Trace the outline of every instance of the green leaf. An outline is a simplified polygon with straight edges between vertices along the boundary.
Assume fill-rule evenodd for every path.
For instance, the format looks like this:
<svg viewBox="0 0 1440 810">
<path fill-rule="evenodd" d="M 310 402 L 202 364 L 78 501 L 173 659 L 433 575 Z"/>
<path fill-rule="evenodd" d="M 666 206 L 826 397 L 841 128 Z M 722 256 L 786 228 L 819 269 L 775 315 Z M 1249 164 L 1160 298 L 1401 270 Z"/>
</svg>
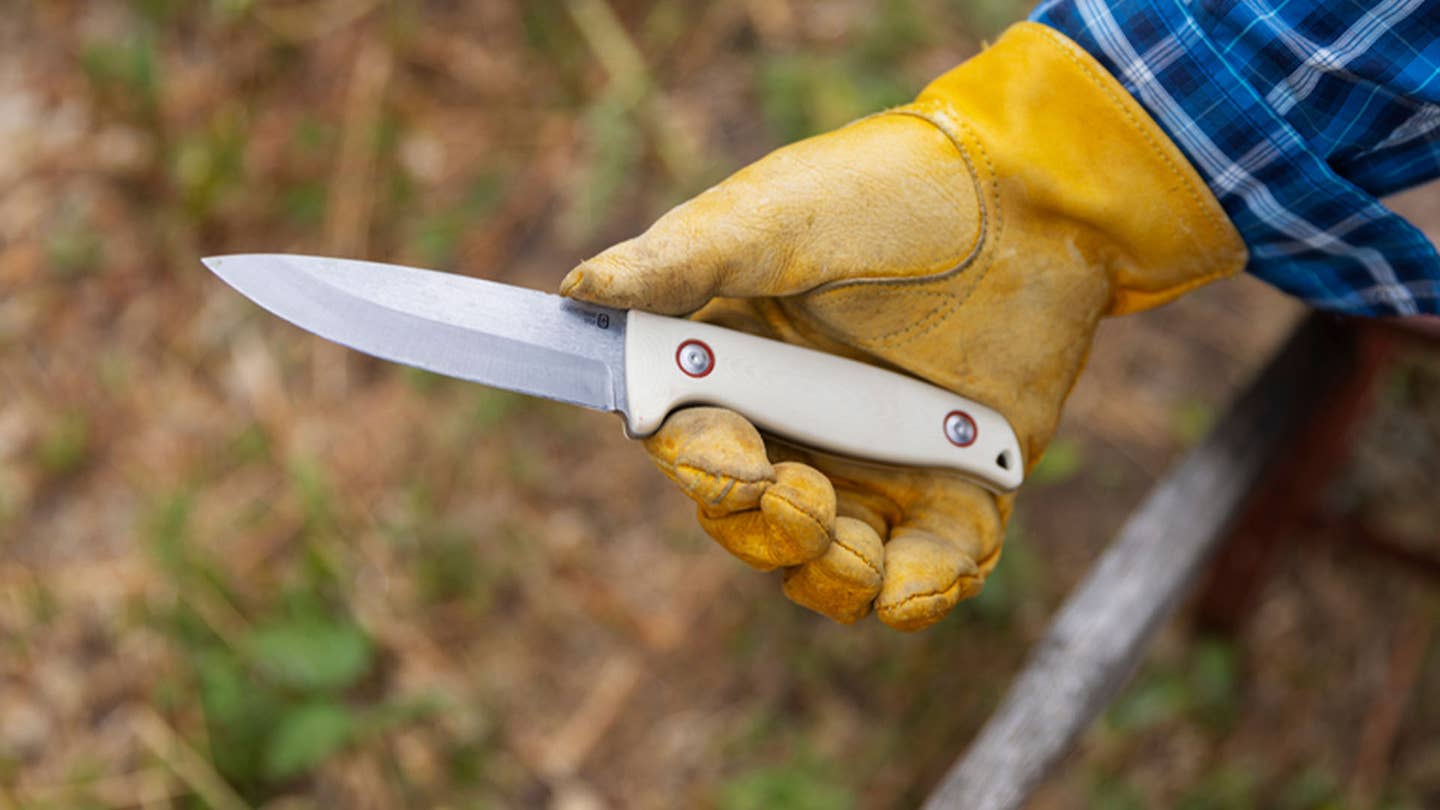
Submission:
<svg viewBox="0 0 1440 810">
<path fill-rule="evenodd" d="M 1029 7 L 1034 4 L 1020 0 L 951 0 L 951 6 L 965 24 L 964 28 L 972 33 L 988 39 L 998 35 L 1011 24 L 1024 18 Z"/>
<path fill-rule="evenodd" d="M 717 805 L 722 810 L 839 810 L 854 807 L 856 799 L 847 788 L 826 778 L 813 763 L 803 761 L 798 763 L 758 769 L 729 782 L 722 789 Z"/>
<path fill-rule="evenodd" d="M 241 791 L 254 790 L 260 782 L 260 761 L 275 717 L 284 709 L 281 698 L 271 690 L 255 682 L 244 666 L 227 651 L 213 650 L 201 654 L 197 660 L 200 688 L 200 700 L 207 726 L 211 758 L 222 775 Z"/>
<path fill-rule="evenodd" d="M 565 231 L 571 238 L 586 239 L 610 220 L 619 198 L 632 185 L 637 168 L 644 155 L 644 137 L 631 104 L 614 94 L 606 94 L 589 107 L 580 120 L 584 132 L 585 154 L 581 182 L 569 199 L 561 222 Z"/>
<path fill-rule="evenodd" d="M 159 87 L 156 50 L 152 36 L 148 34 L 137 34 L 119 39 L 87 43 L 81 51 L 80 64 L 95 91 L 143 114 L 152 112 L 158 99 Z"/>
<path fill-rule="evenodd" d="M 146 523 L 145 531 L 152 554 L 167 573 L 178 577 L 188 570 L 190 564 L 187 543 L 189 518 L 192 510 L 192 498 L 188 492 L 180 491 L 157 502 L 153 507 Z"/>
<path fill-rule="evenodd" d="M 1117 778 L 1107 776 L 1099 779 L 1092 784 L 1087 806 L 1096 810 L 1144 810 L 1146 803 L 1143 796 L 1137 788 L 1130 784 Z"/>
<path fill-rule="evenodd" d="M 1340 807 L 1340 787 L 1339 780 L 1318 762 L 1310 765 L 1291 779 L 1282 789 L 1276 805 L 1279 810 L 1320 810 Z"/>
<path fill-rule="evenodd" d="M 1030 596 L 1042 589 L 1046 573 L 1044 563 L 1024 541 L 1020 520 L 1012 518 L 1007 530 L 1004 547 L 1005 564 L 995 568 L 987 578 L 979 595 L 963 604 L 959 614 L 998 628 L 1006 628 L 1017 610 Z M 963 632 L 973 632 L 973 626 Z M 954 623 L 958 628 L 962 623 Z"/>
<path fill-rule="evenodd" d="M 195 222 L 203 221 L 214 213 L 224 199 L 243 191 L 246 171 L 245 152 L 249 136 L 248 123 L 241 107 L 226 107 L 214 114 L 208 126 L 188 131 L 168 150 L 170 180 L 181 195 L 184 212 Z"/>
<path fill-rule="evenodd" d="M 1193 710 L 1199 722 L 1217 729 L 1222 729 L 1233 721 L 1240 709 L 1240 687 L 1241 677 L 1239 656 L 1233 644 L 1217 639 L 1201 639 L 1190 653 L 1188 675 L 1192 689 Z"/>
<path fill-rule="evenodd" d="M 39 465 L 48 473 L 55 476 L 64 476 L 78 471 L 85 463 L 92 445 L 90 425 L 87 414 L 80 410 L 71 410 L 62 414 L 58 422 L 41 441 L 38 454 Z"/>
<path fill-rule="evenodd" d="M 287 188 L 282 193 L 280 207 L 291 222 L 303 228 L 318 228 L 324 223 L 327 209 L 328 189 L 325 185 L 317 181 L 298 183 Z"/>
<path fill-rule="evenodd" d="M 836 128 L 858 117 L 908 100 L 916 89 L 889 71 L 878 70 L 852 54 L 806 54 L 778 54 L 762 58 L 756 76 L 762 115 L 778 140 L 791 141 Z"/>
<path fill-rule="evenodd" d="M 329 701 L 301 705 L 286 712 L 273 732 L 264 755 L 263 770 L 266 777 L 273 780 L 288 779 L 309 770 L 340 749 L 351 740 L 355 726 L 351 713 L 343 706 Z"/>
<path fill-rule="evenodd" d="M 856 44 L 860 62 L 873 70 L 894 70 L 910 53 L 936 38 L 933 25 L 929 25 L 912 0 L 884 0 L 872 13 L 871 22 Z M 1022 15 L 1017 15 L 1011 19 L 1019 19 Z"/>
<path fill-rule="evenodd" d="M 1188 446 L 1198 442 L 1203 438 L 1215 421 L 1216 415 L 1214 407 L 1206 402 L 1198 400 L 1189 400 L 1179 405 L 1172 414 L 1174 435 L 1179 441 Z"/>
<path fill-rule="evenodd" d="M 488 431 L 501 425 L 513 414 L 526 408 L 529 400 L 525 397 L 503 390 L 476 386 L 475 402 L 473 412 L 475 424 L 480 430 Z"/>
<path fill-rule="evenodd" d="M 1182 713 L 1189 703 L 1187 684 L 1172 672 L 1152 672 L 1145 675 L 1118 698 L 1109 709 L 1106 716 L 1111 727 L 1124 732 L 1139 731 L 1172 721 Z"/>
<path fill-rule="evenodd" d="M 290 472 L 293 488 L 301 498 L 305 515 L 305 528 L 308 534 L 321 534 L 331 532 L 335 526 L 335 516 L 334 499 L 323 466 L 313 458 L 300 457 L 292 460 Z"/>
<path fill-rule="evenodd" d="M 50 228 L 46 251 L 50 270 L 62 278 L 73 279 L 99 267 L 102 259 L 104 243 L 89 211 L 77 206 L 68 204 L 62 206 Z"/>
<path fill-rule="evenodd" d="M 1079 443 L 1069 438 L 1059 438 L 1052 442 L 1028 477 L 1028 482 L 1032 484 L 1055 484 L 1068 480 L 1078 472 L 1083 462 L 1083 454 Z"/>
<path fill-rule="evenodd" d="M 1175 806 L 1180 810 L 1247 810 L 1258 807 L 1259 777 L 1247 767 L 1239 765 L 1223 765 L 1200 775 L 1196 784 L 1181 797 Z"/>
<path fill-rule="evenodd" d="M 311 615 L 288 619 L 257 627 L 250 641 L 249 650 L 260 670 L 285 685 L 296 688 L 317 690 L 342 689 L 354 684 L 369 671 L 373 660 L 373 646 L 363 630 L 350 621 Z"/>
</svg>

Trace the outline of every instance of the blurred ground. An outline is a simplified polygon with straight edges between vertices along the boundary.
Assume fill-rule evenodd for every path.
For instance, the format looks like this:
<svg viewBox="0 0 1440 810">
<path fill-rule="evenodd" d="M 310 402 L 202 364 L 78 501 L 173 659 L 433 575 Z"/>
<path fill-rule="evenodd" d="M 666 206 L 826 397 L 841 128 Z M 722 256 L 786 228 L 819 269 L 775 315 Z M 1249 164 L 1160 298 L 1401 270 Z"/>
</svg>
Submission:
<svg viewBox="0 0 1440 810">
<path fill-rule="evenodd" d="M 225 0 L 11 0 L 0 28 L 0 807 L 608 807 L 832 808 L 913 806 L 981 724 L 1049 615 L 1156 477 L 1189 445 L 1300 313 L 1295 304 L 1249 278 L 1216 285 L 1163 310 L 1107 324 L 1058 440 L 1021 498 L 1003 563 L 981 597 L 926 634 L 903 637 L 873 622 L 839 628 L 784 601 L 775 577 L 753 574 L 712 546 L 693 525 L 689 508 L 624 440 L 614 419 L 393 368 L 342 352 L 269 317 L 210 278 L 196 258 L 226 251 L 287 250 L 392 259 L 551 289 L 573 264 L 773 146 L 908 97 L 1027 9 L 1011 0 L 430 2 Z M 1440 806 L 1440 662 L 1434 641 L 1437 591 L 1409 572 L 1329 547 L 1290 555 L 1239 638 L 1197 638 L 1183 620 L 1168 629 L 1143 672 L 1035 800 L 1043 808 Z M 1394 371 L 1382 408 L 1336 498 L 1434 540 L 1440 431 L 1440 361 L 1411 356 Z M 1440 193 L 1428 189 L 1404 200 L 1404 210 L 1440 236 Z M 1377 766 L 1372 718 L 1399 704 L 1401 721 Z"/>
</svg>

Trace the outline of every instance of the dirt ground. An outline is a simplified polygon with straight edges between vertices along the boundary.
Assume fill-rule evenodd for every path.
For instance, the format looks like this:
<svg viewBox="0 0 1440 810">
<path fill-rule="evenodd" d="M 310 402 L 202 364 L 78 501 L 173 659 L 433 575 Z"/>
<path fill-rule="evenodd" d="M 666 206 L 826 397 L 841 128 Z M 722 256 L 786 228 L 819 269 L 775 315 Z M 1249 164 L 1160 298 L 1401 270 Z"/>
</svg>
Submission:
<svg viewBox="0 0 1440 810">
<path fill-rule="evenodd" d="M 197 257 L 233 251 L 321 252 L 424 265 L 551 290 L 570 266 L 770 148 L 905 98 L 1027 9 L 1009 0 L 432 2 L 227 0 L 12 0 L 0 24 L 0 809 L 81 807 L 860 808 L 914 806 L 982 724 L 1054 610 L 1151 485 L 1204 431 L 1302 313 L 1302 307 L 1250 277 L 1218 283 L 1161 310 L 1106 323 L 1056 442 L 1020 498 L 1003 561 L 982 595 L 928 632 L 902 636 L 875 622 L 839 627 L 784 600 L 776 576 L 751 573 L 696 529 L 689 506 L 622 436 L 616 419 L 387 366 L 334 348 L 266 315 L 208 275 Z M 1199 634 L 1187 614 L 1167 627 L 1140 674 L 1033 800 L 1036 808 L 1419 808 L 1440 806 L 1440 588 L 1417 571 L 1303 537 L 1285 554 L 1245 627 L 1233 637 Z M 1390 371 L 1358 451 L 1326 499 L 1440 553 L 1440 355 L 1408 353 Z M 1440 239 L 1440 187 L 1411 192 L 1395 205 Z"/>
</svg>

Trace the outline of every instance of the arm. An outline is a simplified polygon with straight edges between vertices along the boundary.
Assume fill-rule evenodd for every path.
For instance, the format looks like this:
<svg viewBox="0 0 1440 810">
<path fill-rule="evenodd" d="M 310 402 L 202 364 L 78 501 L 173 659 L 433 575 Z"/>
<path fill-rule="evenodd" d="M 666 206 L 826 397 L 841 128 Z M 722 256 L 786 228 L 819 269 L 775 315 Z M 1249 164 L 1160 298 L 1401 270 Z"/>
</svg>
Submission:
<svg viewBox="0 0 1440 810">
<path fill-rule="evenodd" d="M 1317 307 L 1364 315 L 1404 315 L 1440 312 L 1440 256 L 1420 232 L 1377 202 L 1378 197 L 1440 176 L 1440 4 L 1429 0 L 1291 0 L 1287 3 L 1156 0 L 1052 0 L 1039 6 L 1031 17 L 1064 33 L 1099 60 L 1141 104 L 1189 158 L 1237 227 L 1250 250 L 1248 271 Z"/>
</svg>

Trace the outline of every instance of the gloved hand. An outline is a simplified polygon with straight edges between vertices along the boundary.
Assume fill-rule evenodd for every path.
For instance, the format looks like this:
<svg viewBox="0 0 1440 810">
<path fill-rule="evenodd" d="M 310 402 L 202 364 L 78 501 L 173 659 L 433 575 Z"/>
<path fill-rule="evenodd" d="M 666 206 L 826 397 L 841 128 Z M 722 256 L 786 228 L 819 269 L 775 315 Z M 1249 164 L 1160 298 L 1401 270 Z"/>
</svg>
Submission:
<svg viewBox="0 0 1440 810">
<path fill-rule="evenodd" d="M 1135 100 L 1090 56 L 1052 29 L 1026 22 L 1010 29 L 994 46 L 934 81 L 913 103 L 778 150 L 666 214 L 646 232 L 581 264 L 563 280 L 562 293 L 595 303 L 698 318 L 901 370 L 1000 410 L 1016 429 L 1028 469 L 1042 456 L 1101 317 L 1146 309 L 1241 268 L 1247 256 L 1240 238 L 1201 178 Z M 712 537 L 756 569 L 784 568 L 784 591 L 792 600 L 846 623 L 875 609 L 883 622 L 902 631 L 926 627 L 978 590 L 997 561 L 1011 503 L 950 473 L 853 463 L 765 439 L 739 414 L 715 407 L 676 411 L 645 445 L 658 467 L 699 504 L 699 521 Z"/>
</svg>

